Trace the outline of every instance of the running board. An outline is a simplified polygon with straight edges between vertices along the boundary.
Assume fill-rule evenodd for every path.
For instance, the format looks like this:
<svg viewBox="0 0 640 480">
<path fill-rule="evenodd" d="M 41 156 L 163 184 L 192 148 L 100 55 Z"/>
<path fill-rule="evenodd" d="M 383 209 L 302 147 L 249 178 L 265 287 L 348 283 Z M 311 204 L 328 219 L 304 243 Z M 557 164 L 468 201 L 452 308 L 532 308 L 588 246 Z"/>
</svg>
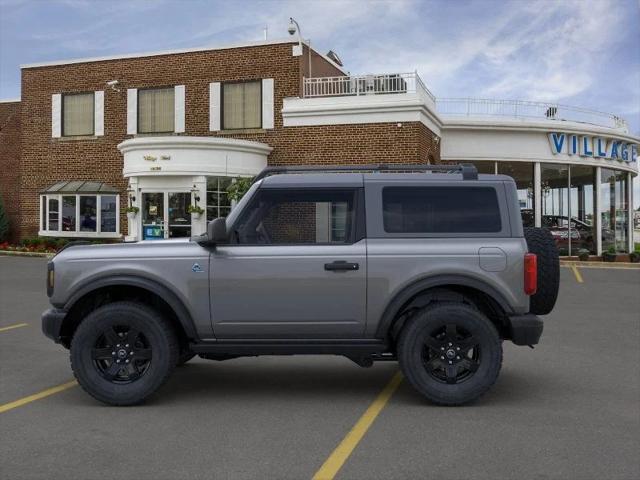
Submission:
<svg viewBox="0 0 640 480">
<path fill-rule="evenodd" d="M 244 356 L 273 355 L 333 354 L 354 357 L 372 356 L 379 357 L 384 353 L 389 351 L 387 343 L 379 340 L 265 340 L 257 340 L 226 339 L 214 341 L 194 343 L 190 345 L 191 352 L 201 355 L 221 355 Z"/>
</svg>

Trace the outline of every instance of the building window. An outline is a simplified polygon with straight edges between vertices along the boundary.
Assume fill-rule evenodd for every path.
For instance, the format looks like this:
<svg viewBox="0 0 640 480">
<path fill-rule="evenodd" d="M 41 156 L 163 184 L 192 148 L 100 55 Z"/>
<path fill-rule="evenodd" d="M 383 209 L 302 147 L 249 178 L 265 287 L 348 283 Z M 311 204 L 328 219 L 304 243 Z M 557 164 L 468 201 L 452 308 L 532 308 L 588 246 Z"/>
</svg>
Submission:
<svg viewBox="0 0 640 480">
<path fill-rule="evenodd" d="M 68 196 L 64 195 L 66 196 L 62 196 L 62 231 L 76 231 L 76 196 Z"/>
<path fill-rule="evenodd" d="M 592 254 L 597 254 L 597 246 L 596 241 L 597 235 L 595 217 L 595 168 L 590 166 L 570 165 L 570 215 L 571 219 L 570 226 L 572 232 L 570 245 L 572 255 L 576 255 L 580 249 L 586 249 Z M 577 235 L 572 234 L 575 231 Z"/>
<path fill-rule="evenodd" d="M 223 102 L 222 115 L 223 119 L 222 124 L 222 129 L 252 129 L 261 128 L 261 114 L 262 96 L 261 81 L 250 81 L 252 82 L 228 83 L 223 84 Z"/>
<path fill-rule="evenodd" d="M 84 196 L 80 196 L 80 232 L 97 232 L 97 196 Z"/>
<path fill-rule="evenodd" d="M 497 167 L 497 173 L 507 175 L 513 178 L 516 184 L 518 199 L 524 228 L 525 227 L 534 227 L 535 222 L 534 211 L 535 200 L 534 197 L 535 193 L 534 184 L 534 164 L 527 162 L 505 162 L 499 161 Z"/>
<path fill-rule="evenodd" d="M 174 123 L 175 119 L 175 89 L 171 86 L 170 88 L 148 89 L 143 89 L 138 91 L 138 133 L 163 133 L 174 132 L 175 127 Z"/>
<path fill-rule="evenodd" d="M 628 174 L 625 172 L 602 168 L 601 173 L 600 198 L 601 205 L 602 239 L 602 251 L 606 252 L 611 249 L 621 253 L 627 252 L 628 248 L 629 207 L 628 202 Z"/>
<path fill-rule="evenodd" d="M 233 180 L 231 177 L 207 177 L 207 196 L 206 205 L 207 221 L 210 221 L 216 218 L 228 216 L 232 206 L 227 193 L 227 188 Z"/>
<path fill-rule="evenodd" d="M 43 220 L 41 227 L 40 235 L 66 237 L 117 237 L 119 229 L 119 196 L 112 194 L 70 194 L 66 193 L 58 194 L 48 193 L 41 195 L 41 205 L 42 209 L 41 216 Z"/>
<path fill-rule="evenodd" d="M 118 203 L 116 195 L 104 195 L 100 197 L 101 203 L 101 215 L 100 232 L 110 232 L 115 233 L 117 230 Z"/>
<path fill-rule="evenodd" d="M 94 92 L 87 93 L 63 94 L 62 117 L 62 136 L 90 136 L 94 134 L 94 107 L 95 109 Z"/>
<path fill-rule="evenodd" d="M 559 252 L 563 256 L 570 255 L 570 237 L 578 235 L 576 231 L 571 231 L 569 217 L 569 166 L 560 164 L 550 164 L 542 163 L 540 168 L 541 170 L 541 217 L 542 227 L 549 230 L 553 237 Z"/>
</svg>

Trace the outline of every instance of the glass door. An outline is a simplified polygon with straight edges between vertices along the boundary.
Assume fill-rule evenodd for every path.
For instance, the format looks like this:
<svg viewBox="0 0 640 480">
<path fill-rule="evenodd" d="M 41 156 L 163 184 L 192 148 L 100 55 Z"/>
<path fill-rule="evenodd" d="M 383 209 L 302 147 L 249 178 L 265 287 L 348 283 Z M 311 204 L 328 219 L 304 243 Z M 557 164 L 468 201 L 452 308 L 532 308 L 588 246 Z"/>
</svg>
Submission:
<svg viewBox="0 0 640 480">
<path fill-rule="evenodd" d="M 161 239 L 165 238 L 165 200 L 165 193 L 161 192 L 154 192 L 152 193 L 146 192 L 142 194 L 142 239 L 146 240 Z"/>
<path fill-rule="evenodd" d="M 191 236 L 191 215 L 186 211 L 191 202 L 191 194 L 184 192 L 168 192 L 168 238 L 189 237 Z"/>
</svg>

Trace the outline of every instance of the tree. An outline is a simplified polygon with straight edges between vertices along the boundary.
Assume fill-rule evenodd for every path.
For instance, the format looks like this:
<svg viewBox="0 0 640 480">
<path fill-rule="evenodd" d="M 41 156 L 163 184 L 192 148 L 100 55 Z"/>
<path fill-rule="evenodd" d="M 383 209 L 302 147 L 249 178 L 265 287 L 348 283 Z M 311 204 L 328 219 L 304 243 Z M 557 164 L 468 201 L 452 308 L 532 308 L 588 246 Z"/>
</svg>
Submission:
<svg viewBox="0 0 640 480">
<path fill-rule="evenodd" d="M 251 186 L 253 182 L 253 178 L 238 178 L 227 187 L 227 194 L 229 199 L 237 202 L 244 196 Z"/>
<path fill-rule="evenodd" d="M 0 196 L 0 243 L 8 240 L 9 236 L 9 220 L 4 208 L 4 205 L 1 194 Z"/>
</svg>

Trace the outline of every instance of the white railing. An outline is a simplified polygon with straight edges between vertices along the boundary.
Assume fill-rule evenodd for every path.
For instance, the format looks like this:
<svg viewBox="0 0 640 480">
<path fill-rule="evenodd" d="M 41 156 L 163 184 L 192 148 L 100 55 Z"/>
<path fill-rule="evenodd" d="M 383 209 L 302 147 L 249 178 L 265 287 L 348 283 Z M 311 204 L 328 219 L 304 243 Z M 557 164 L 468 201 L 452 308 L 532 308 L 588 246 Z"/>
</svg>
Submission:
<svg viewBox="0 0 640 480">
<path fill-rule="evenodd" d="M 603 112 L 553 103 L 537 102 L 517 100 L 505 100 L 462 98 L 439 98 L 435 101 L 438 113 L 445 115 L 482 116 L 498 116 L 520 118 L 527 118 L 570 121 L 628 130 L 627 124 L 625 120 L 615 115 Z"/>
<path fill-rule="evenodd" d="M 304 98 L 319 97 L 372 95 L 383 94 L 418 93 L 422 91 L 435 102 L 435 98 L 426 87 L 416 72 L 411 73 L 378 74 L 351 76 L 321 77 L 304 78 L 303 85 L 304 85 L 303 94 Z"/>
</svg>

